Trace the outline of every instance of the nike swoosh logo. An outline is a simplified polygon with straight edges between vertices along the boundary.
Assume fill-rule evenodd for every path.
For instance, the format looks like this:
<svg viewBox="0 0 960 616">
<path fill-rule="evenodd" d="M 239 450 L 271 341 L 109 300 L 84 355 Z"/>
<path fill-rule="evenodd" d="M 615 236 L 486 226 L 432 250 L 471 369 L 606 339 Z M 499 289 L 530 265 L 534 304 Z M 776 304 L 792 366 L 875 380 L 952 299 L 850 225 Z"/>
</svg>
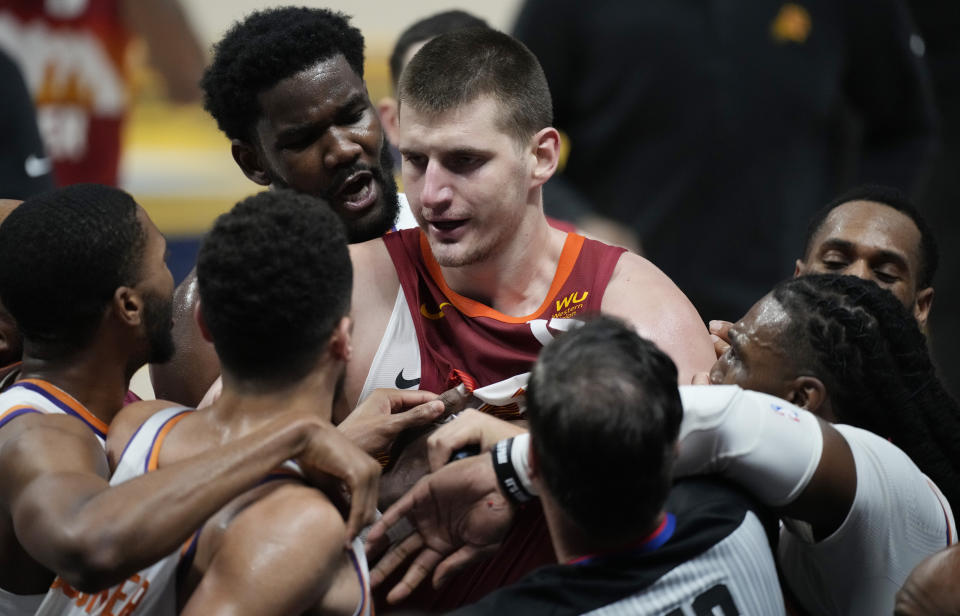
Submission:
<svg viewBox="0 0 960 616">
<path fill-rule="evenodd" d="M 50 173 L 53 167 L 53 163 L 50 157 L 45 157 L 41 158 L 31 153 L 27 158 L 24 166 L 26 174 L 33 179 Z"/>
<path fill-rule="evenodd" d="M 420 382 L 420 378 L 410 380 L 403 378 L 403 369 L 398 374 L 395 380 L 395 385 L 397 389 L 408 389 L 417 386 Z"/>
</svg>

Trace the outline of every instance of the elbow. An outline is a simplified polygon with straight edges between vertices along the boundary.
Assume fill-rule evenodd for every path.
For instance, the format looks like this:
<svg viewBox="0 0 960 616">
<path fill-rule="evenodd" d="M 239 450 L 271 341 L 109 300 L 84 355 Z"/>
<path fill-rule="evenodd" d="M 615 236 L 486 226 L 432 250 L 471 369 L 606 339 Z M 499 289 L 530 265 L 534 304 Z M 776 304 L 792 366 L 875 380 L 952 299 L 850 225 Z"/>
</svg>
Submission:
<svg viewBox="0 0 960 616">
<path fill-rule="evenodd" d="M 101 591 L 120 582 L 128 577 L 123 557 L 124 551 L 117 537 L 102 533 L 68 530 L 61 547 L 59 562 L 54 571 L 74 589 L 81 592 L 92 593 Z"/>
</svg>

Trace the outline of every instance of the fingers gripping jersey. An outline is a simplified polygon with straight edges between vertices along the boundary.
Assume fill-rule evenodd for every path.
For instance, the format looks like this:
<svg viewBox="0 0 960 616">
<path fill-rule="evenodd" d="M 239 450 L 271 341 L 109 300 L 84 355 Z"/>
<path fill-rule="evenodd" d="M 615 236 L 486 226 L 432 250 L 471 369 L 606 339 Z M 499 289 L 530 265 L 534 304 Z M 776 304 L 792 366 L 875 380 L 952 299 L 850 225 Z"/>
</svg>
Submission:
<svg viewBox="0 0 960 616">
<path fill-rule="evenodd" d="M 37 611 L 35 616 L 92 616 L 110 614 L 128 616 L 173 616 L 176 610 L 175 573 L 181 552 L 177 550 L 153 565 L 140 571 L 121 583 L 98 593 L 83 593 L 75 590 L 58 577 L 54 582 Z M 124 449 L 110 482 L 111 487 L 156 469 L 160 449 L 165 436 L 179 420 L 183 419 L 190 410 L 182 407 L 173 407 L 157 412 L 142 424 Z"/>
<path fill-rule="evenodd" d="M 82 421 L 103 445 L 105 441 L 107 425 L 92 414 L 79 402 L 64 391 L 50 383 L 39 379 L 26 379 L 17 382 L 0 394 L 0 428 L 19 417 L 32 413 L 70 415 Z M 44 595 L 16 595 L 0 588 L 0 614 L 15 616 L 34 614 L 44 599 Z"/>
<path fill-rule="evenodd" d="M 413 388 L 441 392 L 462 382 L 476 396 L 479 390 L 529 371 L 542 347 L 563 331 L 578 324 L 581 317 L 599 312 L 605 290 L 624 250 L 568 233 L 550 287 L 538 309 L 527 316 L 512 317 L 456 293 L 448 286 L 423 234 L 416 228 L 387 235 L 383 239 L 398 274 L 400 289 L 391 319 L 367 377 L 361 398 L 377 387 Z M 493 589 L 512 583 L 537 566 L 556 561 L 539 504 L 533 504 L 521 511 L 497 555 L 460 573 L 438 591 L 423 585 L 405 604 L 441 612 L 480 598 Z M 518 389 L 505 391 L 506 404 L 495 404 L 482 399 L 486 412 L 507 419 L 520 418 Z"/>
</svg>

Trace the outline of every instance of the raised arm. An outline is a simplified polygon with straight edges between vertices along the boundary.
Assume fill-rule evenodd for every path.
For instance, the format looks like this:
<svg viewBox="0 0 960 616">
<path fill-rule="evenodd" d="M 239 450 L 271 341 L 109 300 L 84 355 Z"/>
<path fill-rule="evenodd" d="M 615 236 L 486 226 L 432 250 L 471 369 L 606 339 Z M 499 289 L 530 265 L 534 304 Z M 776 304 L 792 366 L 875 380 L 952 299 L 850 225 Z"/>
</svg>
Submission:
<svg viewBox="0 0 960 616">
<path fill-rule="evenodd" d="M 604 313 L 622 318 L 635 327 L 640 335 L 656 343 L 659 348 L 668 354 L 677 365 L 680 384 L 689 384 L 695 373 L 708 371 L 716 360 L 711 340 L 702 319 L 688 299 L 670 279 L 646 259 L 631 253 L 624 253 L 617 264 L 603 299 L 601 309 Z"/>
</svg>

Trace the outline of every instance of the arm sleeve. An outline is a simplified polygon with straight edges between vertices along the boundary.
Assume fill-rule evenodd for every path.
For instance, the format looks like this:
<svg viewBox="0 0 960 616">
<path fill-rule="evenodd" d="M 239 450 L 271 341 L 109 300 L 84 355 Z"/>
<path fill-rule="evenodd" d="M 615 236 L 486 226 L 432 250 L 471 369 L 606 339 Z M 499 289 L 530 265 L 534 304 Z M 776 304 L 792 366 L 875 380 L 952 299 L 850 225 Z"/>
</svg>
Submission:
<svg viewBox="0 0 960 616">
<path fill-rule="evenodd" d="M 823 448 L 823 438 L 818 418 L 810 413 L 783 400 L 763 393 L 743 390 L 736 386 L 681 386 L 680 391 L 685 413 L 678 442 L 678 458 L 674 473 L 678 476 L 717 473 L 741 485 L 763 503 L 772 506 L 783 506 L 797 498 L 810 481 L 818 466 Z"/>
</svg>

